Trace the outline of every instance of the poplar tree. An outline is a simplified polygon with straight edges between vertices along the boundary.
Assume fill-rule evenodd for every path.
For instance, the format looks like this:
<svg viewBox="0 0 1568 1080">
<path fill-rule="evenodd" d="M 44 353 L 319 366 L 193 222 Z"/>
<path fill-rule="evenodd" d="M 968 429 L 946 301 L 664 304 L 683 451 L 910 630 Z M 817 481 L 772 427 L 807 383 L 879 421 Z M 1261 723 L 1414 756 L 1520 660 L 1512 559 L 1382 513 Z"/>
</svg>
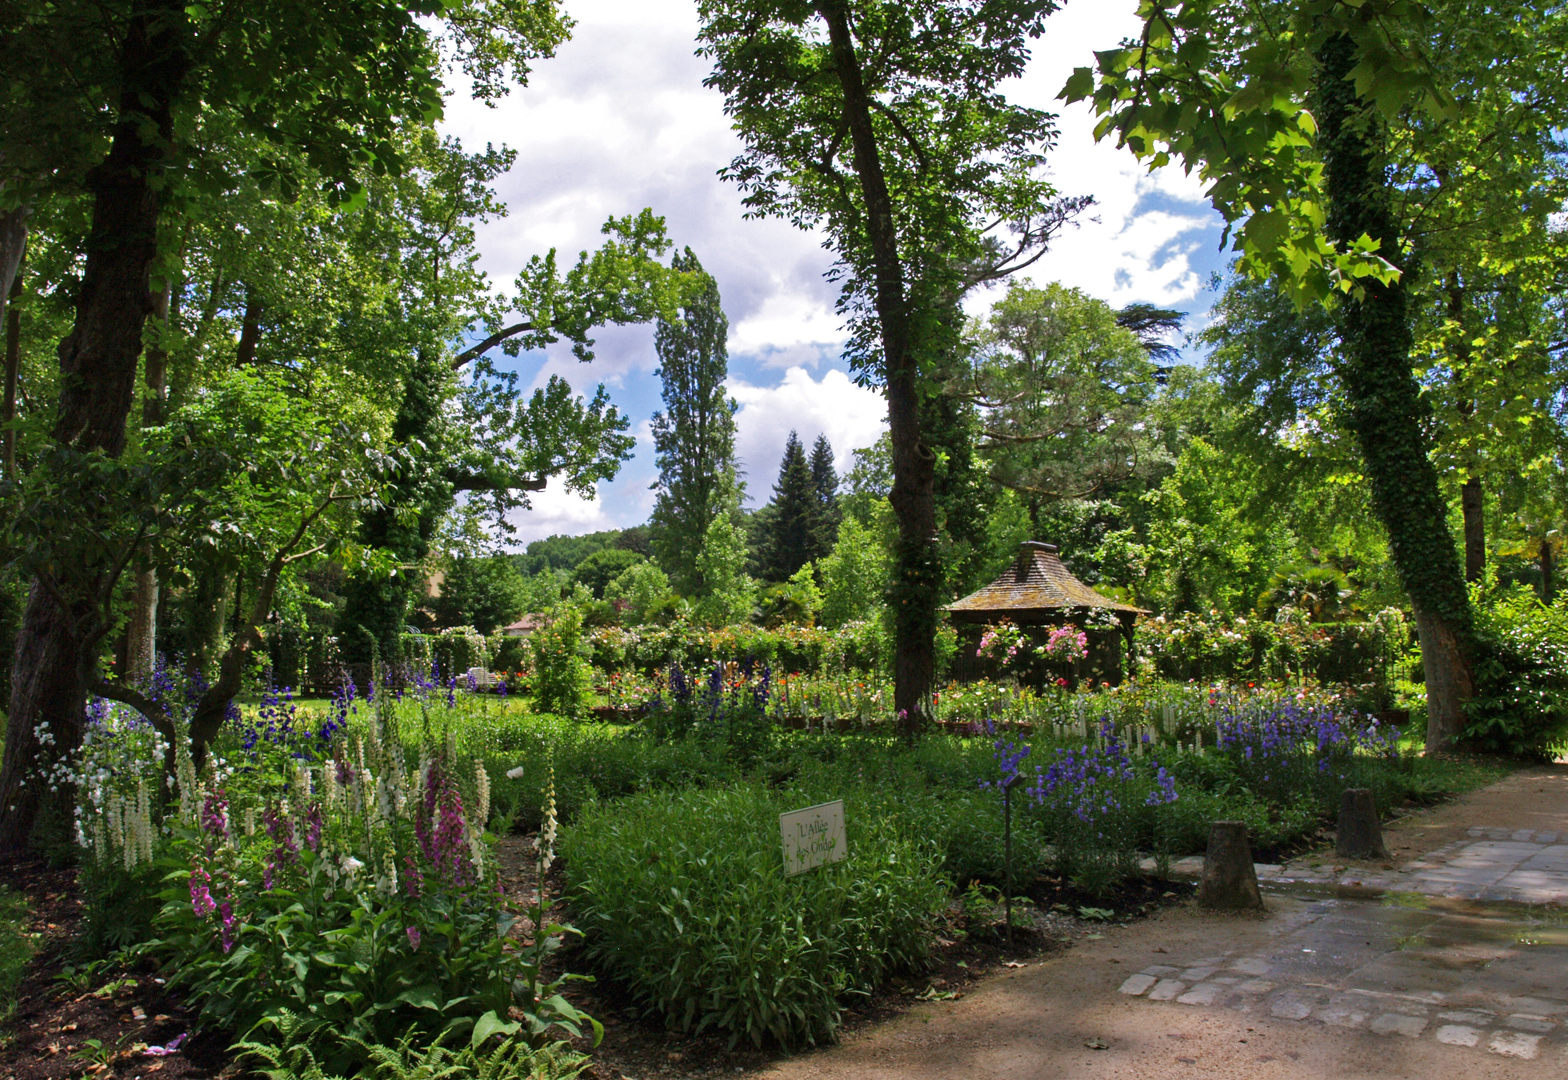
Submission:
<svg viewBox="0 0 1568 1080">
<path fill-rule="evenodd" d="M 737 480 L 734 450 L 736 403 L 725 393 L 724 382 L 727 372 L 727 322 L 716 283 L 689 248 L 673 257 L 672 269 L 690 282 L 677 319 L 658 319 L 654 343 L 660 364 L 664 410 L 653 415 L 652 428 L 660 477 L 653 487 L 657 494 L 650 524 L 650 543 L 656 559 L 680 594 L 703 595 L 704 585 L 697 557 L 714 518 L 737 511 L 744 486 Z"/>
</svg>

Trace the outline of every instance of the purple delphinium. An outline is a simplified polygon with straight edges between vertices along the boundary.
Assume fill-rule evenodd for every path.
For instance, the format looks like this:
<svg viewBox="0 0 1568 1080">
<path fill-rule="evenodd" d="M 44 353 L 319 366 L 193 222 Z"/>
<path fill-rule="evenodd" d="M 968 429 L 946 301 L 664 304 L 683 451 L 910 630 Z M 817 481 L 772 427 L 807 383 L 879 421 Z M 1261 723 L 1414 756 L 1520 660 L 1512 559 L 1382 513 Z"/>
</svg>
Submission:
<svg viewBox="0 0 1568 1080">
<path fill-rule="evenodd" d="M 999 775 L 997 780 L 981 780 L 981 787 L 1005 790 L 1017 783 L 1020 777 L 1020 764 L 1031 752 L 1031 747 L 1027 744 L 1019 744 L 1012 741 L 998 738 L 993 741 L 993 757 L 997 765 Z M 985 721 L 986 734 L 995 734 L 995 724 L 989 719 Z"/>
</svg>

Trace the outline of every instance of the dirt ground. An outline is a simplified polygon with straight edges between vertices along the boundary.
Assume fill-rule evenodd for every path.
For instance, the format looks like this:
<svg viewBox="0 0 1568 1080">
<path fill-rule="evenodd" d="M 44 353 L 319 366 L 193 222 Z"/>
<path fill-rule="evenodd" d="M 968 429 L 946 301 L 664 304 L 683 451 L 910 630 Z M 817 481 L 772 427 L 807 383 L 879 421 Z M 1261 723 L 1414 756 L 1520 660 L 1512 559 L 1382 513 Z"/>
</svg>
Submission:
<svg viewBox="0 0 1568 1080">
<path fill-rule="evenodd" d="M 959 1002 L 922 1004 L 884 1025 L 850 1034 L 840 1045 L 779 1062 L 756 1074 L 774 1080 L 946 1080 L 985 1078 L 1162 1080 L 1168 1077 L 1326 1078 L 1533 1077 L 1568 1075 L 1568 1053 L 1555 1043 L 1533 1062 L 1421 1040 L 1229 1012 L 1155 1004 L 1117 992 L 1124 975 L 1169 956 L 1267 949 L 1270 939 L 1291 927 L 1307 901 L 1272 898 L 1267 915 L 1223 916 L 1206 913 L 1187 902 L 1141 922 L 1107 929 L 1100 940 L 1085 940 L 1067 952 L 984 980 Z M 1458 800 L 1401 818 L 1386 830 L 1385 840 L 1400 863 L 1461 837 L 1473 825 L 1568 831 L 1568 765 L 1530 768 Z"/>
</svg>

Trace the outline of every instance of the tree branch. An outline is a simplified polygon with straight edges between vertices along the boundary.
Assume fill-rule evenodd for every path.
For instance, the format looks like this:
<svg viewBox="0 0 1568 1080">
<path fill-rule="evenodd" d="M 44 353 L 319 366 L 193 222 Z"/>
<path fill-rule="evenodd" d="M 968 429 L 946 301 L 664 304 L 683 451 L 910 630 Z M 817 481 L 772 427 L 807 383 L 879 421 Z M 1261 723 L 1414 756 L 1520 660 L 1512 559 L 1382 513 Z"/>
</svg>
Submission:
<svg viewBox="0 0 1568 1080">
<path fill-rule="evenodd" d="M 471 491 L 508 491 L 512 490 L 531 491 L 541 491 L 546 489 L 548 478 L 531 478 L 515 477 L 503 483 L 485 475 L 470 473 L 459 473 L 452 471 L 447 474 L 447 478 L 456 492 Z"/>
<path fill-rule="evenodd" d="M 534 322 L 520 322 L 504 328 L 491 335 L 455 356 L 452 362 L 452 370 L 458 370 L 471 361 L 510 338 L 539 328 Z"/>
</svg>

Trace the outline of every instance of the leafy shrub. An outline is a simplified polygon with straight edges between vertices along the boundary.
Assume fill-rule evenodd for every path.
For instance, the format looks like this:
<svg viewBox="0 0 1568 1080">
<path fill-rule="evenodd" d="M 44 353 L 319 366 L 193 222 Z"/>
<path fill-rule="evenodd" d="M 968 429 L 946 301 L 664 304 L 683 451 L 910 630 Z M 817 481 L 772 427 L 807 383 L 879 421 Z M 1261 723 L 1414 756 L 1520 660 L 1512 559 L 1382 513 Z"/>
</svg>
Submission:
<svg viewBox="0 0 1568 1080">
<path fill-rule="evenodd" d="M 9 1022 L 16 1005 L 16 992 L 36 947 L 34 937 L 28 929 L 33 907 L 29 898 L 8 888 L 0 888 L 0 1023 Z"/>
<path fill-rule="evenodd" d="M 1480 646 L 1475 672 L 1475 696 L 1466 706 L 1465 741 L 1478 748 L 1536 758 L 1550 757 L 1550 750 L 1568 740 L 1568 611 L 1543 605 L 1528 587 L 1516 586 L 1476 603 L 1476 631 Z"/>
<path fill-rule="evenodd" d="M 1395 665 L 1410 643 L 1410 629 L 1402 613 L 1390 607 L 1362 620 L 1314 623 L 1301 619 L 1278 621 L 1200 615 L 1190 612 L 1170 618 L 1163 616 L 1139 621 L 1137 645 L 1156 675 L 1171 679 L 1204 681 L 1309 677 L 1325 685 L 1358 685 L 1369 707 L 1382 710 L 1391 704 Z"/>
<path fill-rule="evenodd" d="M 585 657 L 582 613 L 576 605 L 564 603 L 555 608 L 546 624 L 533 632 L 528 641 L 533 668 L 532 690 L 536 707 L 541 711 L 576 718 L 586 714 L 591 683 L 591 669 Z"/>
<path fill-rule="evenodd" d="M 732 788 L 651 793 L 587 808 L 563 839 L 574 904 L 591 956 L 674 1029 L 687 1032 L 713 1028 L 760 1045 L 766 1038 L 788 1047 L 832 1038 L 839 1023 L 844 993 L 866 993 L 891 969 L 916 965 L 927 957 L 930 920 L 946 900 L 935 848 L 852 803 L 847 806 L 848 858 L 791 879 L 783 875 L 777 814 L 790 807 L 759 785 Z"/>
</svg>

